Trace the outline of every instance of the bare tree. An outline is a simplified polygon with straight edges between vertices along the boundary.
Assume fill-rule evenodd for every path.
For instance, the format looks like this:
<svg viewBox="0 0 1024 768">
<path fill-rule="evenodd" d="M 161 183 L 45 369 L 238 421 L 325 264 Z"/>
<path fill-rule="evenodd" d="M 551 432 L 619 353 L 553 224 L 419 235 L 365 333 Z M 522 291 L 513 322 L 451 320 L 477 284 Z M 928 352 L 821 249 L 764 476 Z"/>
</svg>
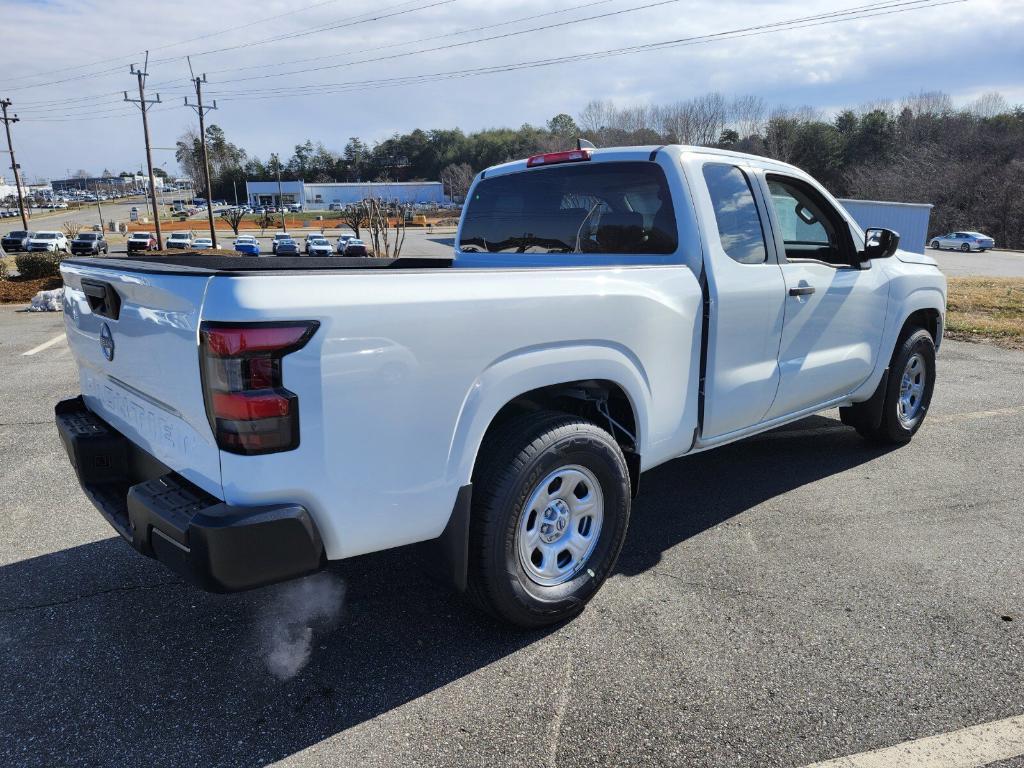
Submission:
<svg viewBox="0 0 1024 768">
<path fill-rule="evenodd" d="M 763 132 L 765 125 L 765 117 L 767 113 L 767 108 L 764 100 L 760 96 L 754 95 L 736 96 L 732 101 L 729 110 L 729 120 L 741 138 L 759 135 Z"/>
<path fill-rule="evenodd" d="M 609 125 L 609 115 L 614 109 L 610 102 L 599 100 L 591 100 L 584 107 L 578 116 L 578 125 L 586 134 L 596 135 Z"/>
<path fill-rule="evenodd" d="M 372 244 L 373 255 L 382 258 L 399 258 L 406 234 L 406 224 L 407 206 L 397 203 L 390 205 L 383 202 L 377 198 L 368 198 L 363 200 L 361 204 L 364 210 Z M 394 232 L 392 233 L 390 219 L 394 215 Z"/>
<path fill-rule="evenodd" d="M 266 229 L 273 226 L 276 221 L 275 217 L 268 211 L 262 211 L 260 214 L 256 222 L 261 231 L 261 236 L 264 234 Z"/>
<path fill-rule="evenodd" d="M 347 206 L 341 211 L 341 221 L 351 229 L 357 239 L 360 238 L 360 229 L 363 225 L 365 221 L 366 213 L 365 207 L 360 203 Z"/>
<path fill-rule="evenodd" d="M 441 171 L 439 177 L 450 199 L 454 202 L 456 197 L 464 199 L 473 180 L 474 176 L 472 168 L 466 163 L 450 164 Z"/>
<path fill-rule="evenodd" d="M 69 220 L 62 222 L 62 230 L 69 239 L 73 239 L 82 230 L 82 225 L 76 222 Z"/>
<path fill-rule="evenodd" d="M 1003 96 L 999 92 L 993 91 L 984 94 L 977 99 L 968 106 L 968 111 L 972 114 L 978 117 L 985 118 L 993 117 L 1000 114 L 1004 114 L 1010 111 L 1008 104 Z"/>
<path fill-rule="evenodd" d="M 237 207 L 226 210 L 221 213 L 221 218 L 225 220 L 231 227 L 236 237 L 239 235 L 239 228 L 245 214 L 243 209 Z"/>
</svg>

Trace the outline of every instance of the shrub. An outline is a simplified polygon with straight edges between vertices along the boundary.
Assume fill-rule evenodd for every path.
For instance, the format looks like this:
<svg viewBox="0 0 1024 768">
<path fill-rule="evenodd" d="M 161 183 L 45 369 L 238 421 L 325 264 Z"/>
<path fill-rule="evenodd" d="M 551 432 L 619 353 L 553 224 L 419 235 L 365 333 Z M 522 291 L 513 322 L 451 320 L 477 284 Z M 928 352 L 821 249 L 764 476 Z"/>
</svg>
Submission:
<svg viewBox="0 0 1024 768">
<path fill-rule="evenodd" d="M 16 256 L 16 268 L 23 278 L 30 279 L 59 276 L 59 270 L 64 254 L 57 252 L 33 252 L 29 253 L 21 253 Z"/>
<path fill-rule="evenodd" d="M 5 280 L 8 276 L 8 270 L 6 262 L 0 258 L 0 280 Z"/>
</svg>

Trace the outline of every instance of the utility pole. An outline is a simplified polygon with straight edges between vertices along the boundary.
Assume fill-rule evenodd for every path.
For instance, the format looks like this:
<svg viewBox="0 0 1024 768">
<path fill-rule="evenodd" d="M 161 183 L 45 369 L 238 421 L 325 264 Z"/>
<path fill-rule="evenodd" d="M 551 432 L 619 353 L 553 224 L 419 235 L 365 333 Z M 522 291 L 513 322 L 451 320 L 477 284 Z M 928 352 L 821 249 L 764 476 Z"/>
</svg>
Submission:
<svg viewBox="0 0 1024 768">
<path fill-rule="evenodd" d="M 8 108 L 13 103 L 8 99 L 0 100 L 0 109 L 2 109 L 2 120 L 5 125 L 8 148 L 11 159 L 11 166 L 14 176 L 16 191 L 21 218 L 24 230 L 28 230 L 28 223 L 24 205 L 20 180 L 19 166 L 16 161 L 13 146 L 10 127 L 11 123 L 20 122 L 17 113 L 9 117 L 7 112 Z"/>
<path fill-rule="evenodd" d="M 278 199 L 279 206 L 281 209 L 281 213 L 282 231 L 287 235 L 286 214 L 284 211 L 280 166 L 280 162 L 277 162 L 277 169 Z"/>
<path fill-rule="evenodd" d="M 154 217 L 158 249 L 162 249 L 163 245 L 159 217 L 159 211 L 156 194 L 147 114 L 149 109 L 153 104 L 160 103 L 159 93 L 154 100 L 146 101 L 144 85 L 145 79 L 148 75 L 148 52 L 147 50 L 144 68 L 139 71 L 133 63 L 129 72 L 138 78 L 139 100 L 129 99 L 127 91 L 124 92 L 124 101 L 139 104 L 142 115 L 147 162 L 149 177 L 149 189 Z"/>
<path fill-rule="evenodd" d="M 185 97 L 185 105 L 191 107 L 197 112 L 200 126 L 200 135 L 205 183 L 205 192 L 210 232 L 213 250 L 217 248 L 217 242 L 212 203 L 212 186 L 211 182 L 205 131 L 205 112 L 217 109 L 216 100 L 213 101 L 213 105 L 204 107 L 202 99 L 202 86 L 206 81 L 205 73 L 200 77 L 192 75 L 196 93 L 197 105 L 189 104 L 188 97 Z M 189 60 L 190 72 L 192 66 Z"/>
<path fill-rule="evenodd" d="M 237 185 L 234 179 L 232 181 L 234 197 L 234 204 L 237 209 L 238 206 Z"/>
</svg>

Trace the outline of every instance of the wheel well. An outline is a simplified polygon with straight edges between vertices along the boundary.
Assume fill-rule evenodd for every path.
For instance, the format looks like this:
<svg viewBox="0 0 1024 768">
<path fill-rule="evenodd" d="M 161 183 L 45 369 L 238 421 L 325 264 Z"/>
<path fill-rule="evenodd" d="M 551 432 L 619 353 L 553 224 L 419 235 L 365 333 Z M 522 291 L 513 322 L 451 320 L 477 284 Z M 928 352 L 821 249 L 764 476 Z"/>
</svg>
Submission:
<svg viewBox="0 0 1024 768">
<path fill-rule="evenodd" d="M 552 410 L 571 413 L 606 428 L 620 446 L 627 460 L 634 496 L 638 487 L 640 458 L 638 450 L 639 440 L 636 415 L 632 403 L 624 390 L 616 383 L 608 380 L 590 379 L 562 383 L 532 390 L 519 395 L 504 405 L 493 418 L 484 436 L 484 441 L 499 426 L 516 415 L 543 410 Z"/>
<path fill-rule="evenodd" d="M 900 340 L 906 337 L 915 328 L 922 328 L 928 331 L 931 335 L 937 348 L 941 342 L 941 315 L 937 309 L 930 308 L 918 310 L 909 315 L 905 322 L 900 334 Z"/>
</svg>

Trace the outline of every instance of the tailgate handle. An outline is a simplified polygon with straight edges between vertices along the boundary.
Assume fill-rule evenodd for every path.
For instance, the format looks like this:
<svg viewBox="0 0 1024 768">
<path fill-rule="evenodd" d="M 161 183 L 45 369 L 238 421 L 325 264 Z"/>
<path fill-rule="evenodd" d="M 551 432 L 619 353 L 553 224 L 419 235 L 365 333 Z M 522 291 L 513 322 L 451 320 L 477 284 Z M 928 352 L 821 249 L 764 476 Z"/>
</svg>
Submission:
<svg viewBox="0 0 1024 768">
<path fill-rule="evenodd" d="M 80 283 L 87 300 L 92 313 L 115 320 L 118 320 L 121 304 L 121 298 L 112 285 L 108 283 L 83 278 Z"/>
</svg>

